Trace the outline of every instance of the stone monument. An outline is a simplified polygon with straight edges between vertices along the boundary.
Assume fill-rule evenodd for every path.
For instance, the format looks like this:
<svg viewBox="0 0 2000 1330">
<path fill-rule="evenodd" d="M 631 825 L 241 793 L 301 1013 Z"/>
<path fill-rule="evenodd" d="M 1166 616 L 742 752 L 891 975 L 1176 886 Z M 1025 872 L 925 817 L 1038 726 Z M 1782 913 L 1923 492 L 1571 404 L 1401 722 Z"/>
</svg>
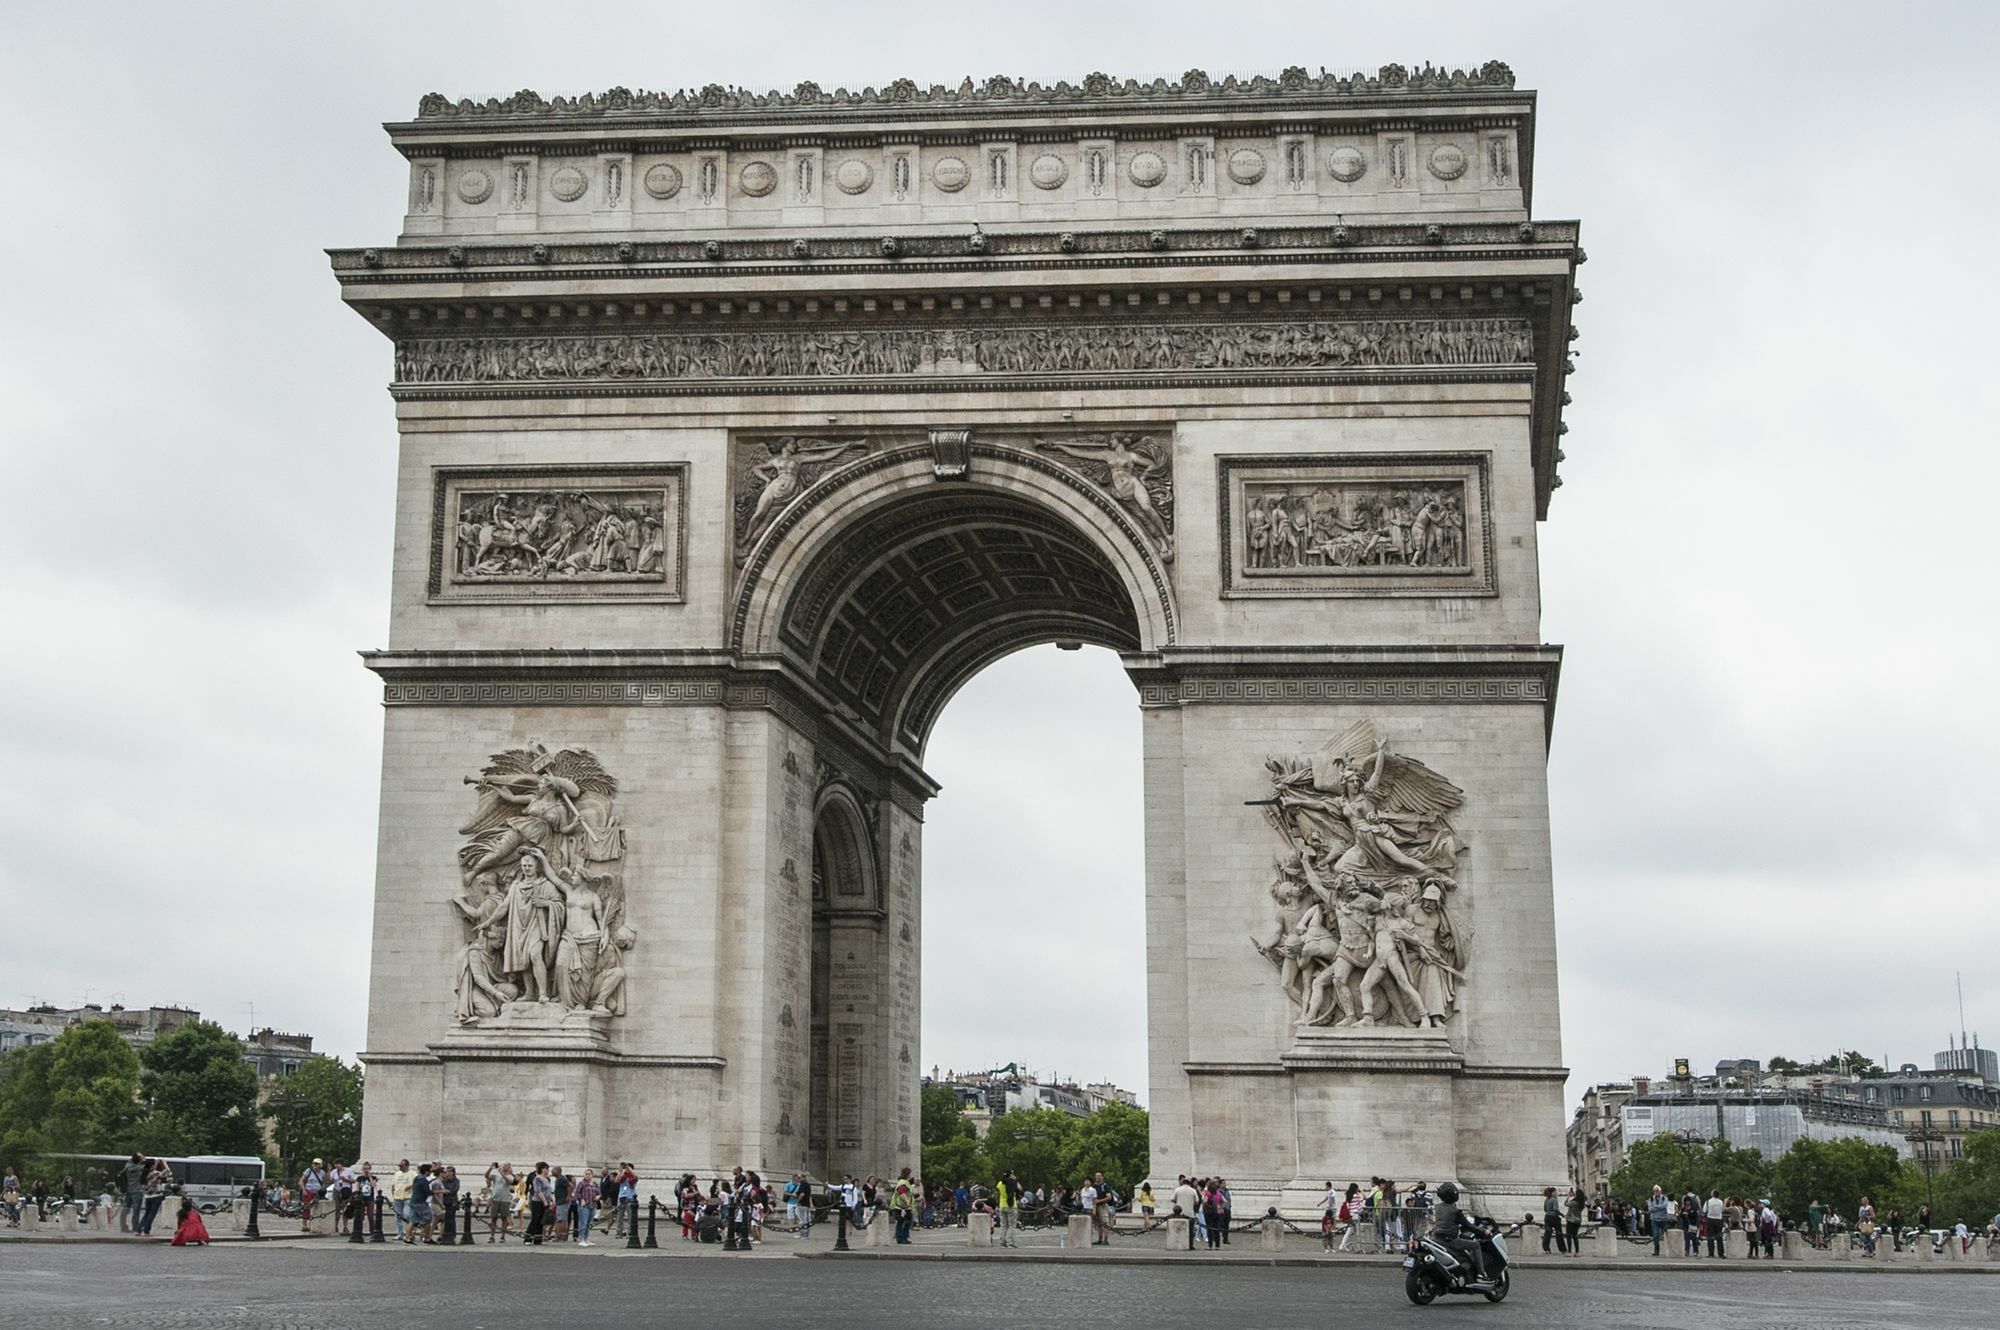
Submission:
<svg viewBox="0 0 2000 1330">
<path fill-rule="evenodd" d="M 1122 652 L 1144 721 L 1144 781 L 1149 1092 L 1155 1174 L 1222 1173 L 1243 1210 L 1315 1196 L 1326 1178 L 1456 1179 L 1504 1210 L 1563 1174 L 1560 1055 L 1544 766 L 1560 653 L 1540 642 L 1536 532 L 1559 480 L 1579 227 L 1531 219 L 1535 98 L 1497 64 L 1346 75 L 964 83 L 754 94 L 734 88 L 451 101 L 432 94 L 388 135 L 410 165 L 407 210 L 395 245 L 331 252 L 343 299 L 391 341 L 400 453 L 390 648 L 368 654 L 386 703 L 363 1151 L 377 1158 L 633 1160 L 651 1177 L 726 1167 L 890 1174 L 916 1158 L 925 743 L 946 700 L 986 663 L 1030 644 L 1088 642 Z"/>
</svg>

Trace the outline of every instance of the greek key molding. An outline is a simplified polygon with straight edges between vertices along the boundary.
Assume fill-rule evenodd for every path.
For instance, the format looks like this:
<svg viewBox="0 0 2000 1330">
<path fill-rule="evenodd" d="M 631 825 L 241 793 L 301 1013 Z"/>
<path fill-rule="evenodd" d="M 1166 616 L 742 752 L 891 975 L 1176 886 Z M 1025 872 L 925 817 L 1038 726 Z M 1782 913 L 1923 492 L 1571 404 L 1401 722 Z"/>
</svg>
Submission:
<svg viewBox="0 0 2000 1330">
<path fill-rule="evenodd" d="M 406 683 L 388 682 L 383 689 L 385 706 L 628 706 L 727 705 L 732 699 L 720 680 L 663 681 L 514 679 L 510 680 L 436 680 Z"/>
<path fill-rule="evenodd" d="M 1474 678 L 1365 678 L 1281 677 L 1271 678 L 1213 679 L 1193 678 L 1141 684 L 1141 707 L 1159 707 L 1200 704 L 1374 703 L 1548 703 L 1554 695 L 1548 679 L 1533 677 Z"/>
</svg>

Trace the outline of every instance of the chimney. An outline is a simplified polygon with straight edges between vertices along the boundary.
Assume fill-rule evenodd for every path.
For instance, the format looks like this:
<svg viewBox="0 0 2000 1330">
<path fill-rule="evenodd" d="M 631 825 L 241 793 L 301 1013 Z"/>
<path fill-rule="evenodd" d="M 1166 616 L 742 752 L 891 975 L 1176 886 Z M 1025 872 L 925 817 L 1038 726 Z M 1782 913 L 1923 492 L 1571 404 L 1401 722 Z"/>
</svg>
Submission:
<svg viewBox="0 0 2000 1330">
<path fill-rule="evenodd" d="M 1649 1077 L 1635 1076 L 1633 1080 L 1635 1097 L 1643 1097 L 1648 1094 L 1651 1082 Z"/>
</svg>

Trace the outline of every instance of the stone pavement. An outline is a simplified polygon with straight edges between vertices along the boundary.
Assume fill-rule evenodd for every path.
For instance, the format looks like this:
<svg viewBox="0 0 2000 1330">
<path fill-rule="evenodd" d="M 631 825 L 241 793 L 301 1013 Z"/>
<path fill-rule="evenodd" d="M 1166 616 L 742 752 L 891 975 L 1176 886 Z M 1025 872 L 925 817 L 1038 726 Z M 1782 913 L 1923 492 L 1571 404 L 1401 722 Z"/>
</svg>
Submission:
<svg viewBox="0 0 2000 1330">
<path fill-rule="evenodd" d="M 1275 1267 L 1223 1262 L 982 1261 L 790 1260 L 775 1252 L 744 1258 L 662 1260 L 601 1249 L 611 1262 L 513 1246 L 442 1249 L 339 1245 L 320 1239 L 191 1250 L 139 1244 L 14 1245 L 0 1250 L 0 1327 L 276 1327 L 322 1330 L 428 1324 L 490 1327 L 557 1323 L 569 1328 L 670 1322 L 693 1327 L 740 1323 L 752 1308 L 758 1324 L 815 1326 L 853 1321 L 875 1330 L 1080 1326 L 1101 1330 L 1158 1326 L 1192 1318 L 1257 1328 L 1363 1316 L 1372 1330 L 1424 1326 L 1476 1315 L 1482 1326 L 1569 1330 L 1683 1330 L 1692 1323 L 1721 1330 L 1990 1330 L 2000 1298 L 2000 1275 L 1913 1279 L 1875 1272 L 1850 1275 L 1764 1271 L 1762 1278 L 1636 1263 L 1614 1270 L 1523 1267 L 1506 1304 L 1460 1299 L 1419 1310 L 1403 1298 L 1401 1270 L 1374 1261 Z"/>
</svg>

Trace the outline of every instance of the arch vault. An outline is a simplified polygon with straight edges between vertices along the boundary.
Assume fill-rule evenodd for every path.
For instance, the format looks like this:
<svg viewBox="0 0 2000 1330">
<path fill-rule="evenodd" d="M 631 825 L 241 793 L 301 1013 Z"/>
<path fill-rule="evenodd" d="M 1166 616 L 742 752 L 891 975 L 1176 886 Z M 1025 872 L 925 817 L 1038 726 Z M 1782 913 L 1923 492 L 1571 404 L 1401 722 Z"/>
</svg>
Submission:
<svg viewBox="0 0 2000 1330">
<path fill-rule="evenodd" d="M 1144 718 L 1149 1069 L 1154 1173 L 1223 1172 L 1248 1204 L 1297 1203 L 1328 1176 L 1454 1176 L 1500 1201 L 1560 1175 L 1562 1120 L 1544 765 L 1559 653 L 1540 643 L 1535 534 L 1556 485 L 1578 227 L 1530 220 L 1533 98 L 1497 63 L 1472 72 L 1018 85 L 738 97 L 734 92 L 424 103 L 389 135 L 410 164 L 410 204 L 395 246 L 332 252 L 344 300 L 392 340 L 401 446 L 391 649 L 368 654 L 387 703 L 363 1150 L 457 1158 L 633 1159 L 652 1178 L 746 1163 L 772 1173 L 888 1172 L 917 1160 L 922 837 L 927 736 L 952 693 L 998 656 L 1041 642 L 1089 642 L 1121 653 Z"/>
</svg>

